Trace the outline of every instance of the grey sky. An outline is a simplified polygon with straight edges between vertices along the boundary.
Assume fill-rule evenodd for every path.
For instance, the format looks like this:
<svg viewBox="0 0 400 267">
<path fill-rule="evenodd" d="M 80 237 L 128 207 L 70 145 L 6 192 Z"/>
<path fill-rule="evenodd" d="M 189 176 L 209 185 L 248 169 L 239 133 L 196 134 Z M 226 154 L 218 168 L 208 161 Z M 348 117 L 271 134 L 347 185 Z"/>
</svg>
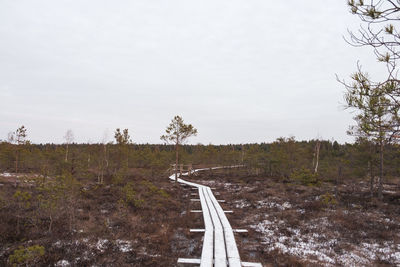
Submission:
<svg viewBox="0 0 400 267">
<path fill-rule="evenodd" d="M 72 128 L 77 142 L 100 142 L 107 128 L 111 139 L 113 130 L 118 127 L 129 129 L 136 143 L 160 143 L 160 136 L 174 115 L 182 115 L 185 121 L 193 124 L 199 131 L 198 136 L 191 139 L 191 143 L 218 144 L 272 141 L 281 136 L 295 135 L 296 139 L 333 138 L 342 142 L 353 140 L 345 134 L 348 125 L 353 123 L 351 114 L 341 108 L 343 88 L 335 79 L 335 73 L 346 79 L 355 70 L 357 59 L 370 72 L 380 75 L 385 69 L 377 63 L 370 49 L 352 48 L 342 38 L 348 28 L 356 30 L 360 23 L 357 17 L 349 14 L 345 0 L 301 1 L 244 0 L 216 1 L 203 0 L 133 1 L 37 1 L 1 0 L 0 5 L 0 139 L 5 139 L 8 133 L 23 124 L 27 127 L 30 140 L 34 142 L 62 142 L 66 131 Z"/>
</svg>

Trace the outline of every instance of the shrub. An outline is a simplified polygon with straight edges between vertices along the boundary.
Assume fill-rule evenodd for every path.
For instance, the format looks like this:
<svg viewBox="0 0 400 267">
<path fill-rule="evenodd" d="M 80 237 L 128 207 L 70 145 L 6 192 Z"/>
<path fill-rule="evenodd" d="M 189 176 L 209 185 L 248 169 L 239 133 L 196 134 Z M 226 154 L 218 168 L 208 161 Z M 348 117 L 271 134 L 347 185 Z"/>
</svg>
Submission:
<svg viewBox="0 0 400 267">
<path fill-rule="evenodd" d="M 124 176 L 122 172 L 120 171 L 119 171 L 115 173 L 112 178 L 112 184 L 117 185 L 119 185 L 123 183 Z"/>
<path fill-rule="evenodd" d="M 30 201 L 32 196 L 31 195 L 29 192 L 23 192 L 19 190 L 17 190 L 14 194 L 13 196 L 17 201 L 19 203 L 25 207 L 25 208 L 29 208 L 31 204 Z"/>
<path fill-rule="evenodd" d="M 142 181 L 141 184 L 147 187 L 153 195 L 154 194 L 159 195 L 163 198 L 169 198 L 170 196 L 166 191 L 160 188 L 159 188 L 149 181 Z"/>
<path fill-rule="evenodd" d="M 333 206 L 337 204 L 337 201 L 335 197 L 330 193 L 326 193 L 322 195 L 321 194 L 320 200 L 323 205 L 328 206 Z"/>
<path fill-rule="evenodd" d="M 136 192 L 133 187 L 132 183 L 128 183 L 122 188 L 123 198 L 119 201 L 126 205 L 131 205 L 134 207 L 138 207 L 142 206 L 143 202 L 144 201 L 136 196 Z"/>
<path fill-rule="evenodd" d="M 40 259 L 45 253 L 45 249 L 43 246 L 37 245 L 32 245 L 34 246 L 26 247 L 20 246 L 19 248 L 13 251 L 13 252 L 14 253 L 9 256 L 9 262 L 14 266 L 16 266 L 24 264 L 28 266 L 28 265 L 32 265 Z"/>
<path fill-rule="evenodd" d="M 305 168 L 303 168 L 299 170 L 295 170 L 290 176 L 291 179 L 299 182 L 304 185 L 313 186 L 311 185 L 316 185 L 318 181 L 318 175 Z"/>
</svg>

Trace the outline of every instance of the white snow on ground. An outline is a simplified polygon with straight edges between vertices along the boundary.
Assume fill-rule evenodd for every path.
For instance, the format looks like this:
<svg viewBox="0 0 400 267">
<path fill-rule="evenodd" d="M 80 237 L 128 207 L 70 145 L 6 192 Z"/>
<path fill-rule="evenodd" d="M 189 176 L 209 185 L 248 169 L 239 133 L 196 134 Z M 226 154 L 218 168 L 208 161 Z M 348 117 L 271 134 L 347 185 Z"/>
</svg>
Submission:
<svg viewBox="0 0 400 267">
<path fill-rule="evenodd" d="M 257 209 L 264 208 L 275 208 L 279 210 L 285 210 L 293 208 L 292 204 L 288 203 L 290 202 L 285 202 L 281 204 L 279 203 L 279 199 L 275 198 L 269 198 L 264 200 L 258 201 L 256 203 L 256 207 Z M 233 202 L 234 206 L 237 208 L 243 208 L 251 206 L 250 202 L 247 201 L 243 199 L 241 199 Z M 303 210 L 299 210 L 300 214 L 306 212 Z"/>
<path fill-rule="evenodd" d="M 292 208 L 292 206 L 289 202 L 285 202 L 282 204 L 268 200 L 268 199 L 265 200 L 257 201 L 257 208 L 261 208 L 265 207 L 272 208 L 276 208 L 280 210 L 284 210 Z"/>
<path fill-rule="evenodd" d="M 133 250 L 132 246 L 132 242 L 127 240 L 118 239 L 113 242 L 106 239 L 98 239 L 97 242 L 95 240 L 94 242 L 87 238 L 84 238 L 80 239 L 76 239 L 78 240 L 64 242 L 60 240 L 54 243 L 53 242 L 53 246 L 59 249 L 65 246 L 74 246 L 85 245 L 88 249 L 89 250 L 84 252 L 83 257 L 84 259 L 88 259 L 96 255 L 92 252 L 99 251 L 100 253 L 104 253 L 106 249 L 110 247 L 113 243 L 121 252 L 129 252 Z"/>
<path fill-rule="evenodd" d="M 304 214 L 306 212 L 305 209 L 296 209 L 297 212 L 301 214 Z"/>
<path fill-rule="evenodd" d="M 251 204 L 248 202 L 244 200 L 236 200 L 238 201 L 234 201 L 233 203 L 236 209 L 237 208 L 242 208 L 249 207 Z"/>
<path fill-rule="evenodd" d="M 118 239 L 117 241 L 116 239 L 116 243 L 118 247 L 121 252 L 127 252 L 132 251 L 132 247 L 131 242 L 126 240 L 122 240 Z"/>
<path fill-rule="evenodd" d="M 66 260 L 60 260 L 54 265 L 57 266 L 64 267 L 71 266 L 71 264 Z"/>
<path fill-rule="evenodd" d="M 61 241 L 59 240 L 52 245 L 57 248 L 61 248 L 63 245 Z"/>
<path fill-rule="evenodd" d="M 250 225 L 254 230 L 262 234 L 263 243 L 267 246 L 267 251 L 278 250 L 285 254 L 293 255 L 303 259 L 307 259 L 310 262 L 318 262 L 327 265 L 334 265 L 339 264 L 349 266 L 372 265 L 377 258 L 384 260 L 396 265 L 400 265 L 400 245 L 396 244 L 392 241 L 381 244 L 365 242 L 357 245 L 346 243 L 346 251 L 339 254 L 334 250 L 340 236 L 338 232 L 330 232 L 334 237 L 329 238 L 323 234 L 316 233 L 316 229 L 324 229 L 330 224 L 327 218 L 323 218 L 312 220 L 306 225 L 307 233 L 303 232 L 299 229 L 284 226 L 284 221 L 270 220 L 266 219 L 259 223 L 254 225 Z M 284 228 L 286 231 L 279 231 Z"/>
<path fill-rule="evenodd" d="M 110 242 L 106 239 L 99 239 L 97 243 L 96 242 L 96 247 L 99 251 L 103 253 L 107 247 L 107 244 Z"/>
<path fill-rule="evenodd" d="M 5 177 L 28 177 L 32 178 L 43 177 L 43 176 L 39 174 L 25 173 L 16 173 L 2 172 L 4 173 L 0 173 L 0 176 Z"/>
</svg>

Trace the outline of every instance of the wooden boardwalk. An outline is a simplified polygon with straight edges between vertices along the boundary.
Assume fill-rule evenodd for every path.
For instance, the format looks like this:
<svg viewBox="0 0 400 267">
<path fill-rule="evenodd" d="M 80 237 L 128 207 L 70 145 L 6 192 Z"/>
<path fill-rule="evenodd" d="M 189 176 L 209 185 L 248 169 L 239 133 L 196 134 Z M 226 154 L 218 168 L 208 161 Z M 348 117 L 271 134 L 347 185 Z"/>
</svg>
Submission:
<svg viewBox="0 0 400 267">
<path fill-rule="evenodd" d="M 210 187 L 186 181 L 182 179 L 178 178 L 178 182 L 192 187 L 198 191 L 199 199 L 191 199 L 194 201 L 200 201 L 203 215 L 205 229 L 192 229 L 191 232 L 204 232 L 203 244 L 201 258 L 199 259 L 194 259 L 182 258 L 178 259 L 178 263 L 187 264 L 200 264 L 201 267 L 209 267 L 213 266 L 217 267 L 224 266 L 234 267 L 249 266 L 263 266 L 259 263 L 242 262 L 239 253 L 234 236 L 234 232 L 226 216 L 224 211 L 215 197 Z M 193 170 L 192 172 L 196 172 L 206 170 L 210 170 L 210 168 Z M 211 169 L 231 168 L 236 166 L 230 167 L 215 167 Z M 169 177 L 171 180 L 175 180 L 175 173 Z M 192 212 L 200 212 L 198 209 Z M 181 175 L 189 175 L 185 173 Z"/>
</svg>

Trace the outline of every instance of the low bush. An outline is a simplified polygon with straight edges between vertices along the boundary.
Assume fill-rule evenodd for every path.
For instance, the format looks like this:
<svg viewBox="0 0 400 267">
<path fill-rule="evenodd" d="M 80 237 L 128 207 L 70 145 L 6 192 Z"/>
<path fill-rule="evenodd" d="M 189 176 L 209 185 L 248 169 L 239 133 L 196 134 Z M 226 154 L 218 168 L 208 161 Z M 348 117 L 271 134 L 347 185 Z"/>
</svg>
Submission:
<svg viewBox="0 0 400 267">
<path fill-rule="evenodd" d="M 335 197 L 336 196 L 334 196 L 330 193 L 326 193 L 322 195 L 321 194 L 320 199 L 321 203 L 326 206 L 333 206 L 337 205 L 337 201 Z"/>
<path fill-rule="evenodd" d="M 310 186 L 317 185 L 318 183 L 318 174 L 314 173 L 312 173 L 309 169 L 303 168 L 299 170 L 295 170 L 290 176 L 291 179 L 304 185 Z"/>
<path fill-rule="evenodd" d="M 136 191 L 134 190 L 132 182 L 128 183 L 122 188 L 122 193 L 123 193 L 122 197 L 124 198 L 120 199 L 120 203 L 127 205 L 130 205 L 134 207 L 141 207 L 143 203 L 143 200 L 138 197 Z"/>
<path fill-rule="evenodd" d="M 14 253 L 9 256 L 9 263 L 13 266 L 14 266 L 27 265 L 25 266 L 33 265 L 37 262 L 38 262 L 41 257 L 44 256 L 45 252 L 45 248 L 42 246 L 38 245 L 34 245 L 24 248 L 26 247 L 21 246 L 17 249 L 12 252 Z"/>
</svg>

